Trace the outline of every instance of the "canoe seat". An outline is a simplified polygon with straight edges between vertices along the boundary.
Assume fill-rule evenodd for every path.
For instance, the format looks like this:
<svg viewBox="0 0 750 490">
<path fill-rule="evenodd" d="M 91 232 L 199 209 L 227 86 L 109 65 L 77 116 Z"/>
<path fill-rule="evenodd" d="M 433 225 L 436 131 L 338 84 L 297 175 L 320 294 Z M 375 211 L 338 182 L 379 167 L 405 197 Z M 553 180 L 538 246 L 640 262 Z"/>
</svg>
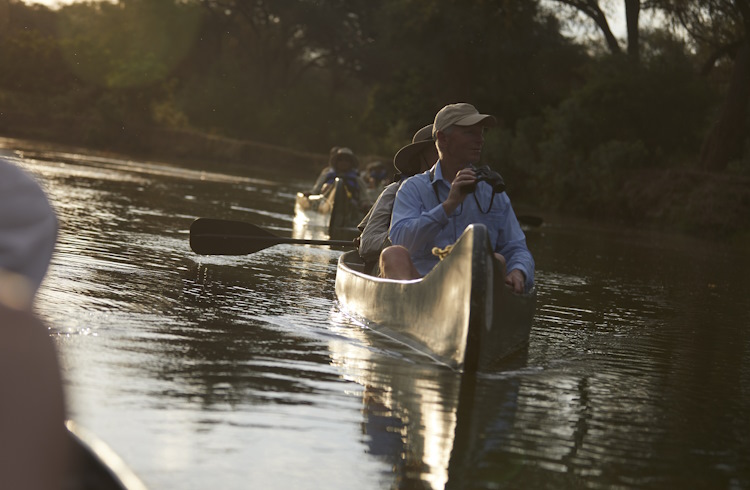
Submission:
<svg viewBox="0 0 750 490">
<path fill-rule="evenodd" d="M 352 270 L 354 270 L 358 272 L 365 273 L 365 264 L 363 263 L 352 263 L 348 264 Z"/>
</svg>

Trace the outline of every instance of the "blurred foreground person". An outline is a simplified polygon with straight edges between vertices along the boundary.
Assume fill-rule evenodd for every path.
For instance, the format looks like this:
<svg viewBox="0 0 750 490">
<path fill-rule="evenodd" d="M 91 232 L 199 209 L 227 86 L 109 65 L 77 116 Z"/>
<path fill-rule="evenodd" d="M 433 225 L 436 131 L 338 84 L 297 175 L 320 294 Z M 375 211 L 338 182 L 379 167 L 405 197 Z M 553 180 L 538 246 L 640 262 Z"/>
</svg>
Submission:
<svg viewBox="0 0 750 490">
<path fill-rule="evenodd" d="M 56 351 L 47 329 L 29 310 L 12 308 L 0 302 L 0 329 L 2 336 L 0 343 L 0 489 L 33 489 L 46 490 L 63 488 L 63 480 L 69 463 L 67 453 L 69 441 L 65 425 L 65 412 L 63 388 Z"/>
<path fill-rule="evenodd" d="M 64 424 L 65 417 L 64 394 L 57 356 L 53 342 L 46 327 L 32 312 L 33 300 L 50 263 L 57 235 L 57 219 L 42 189 L 32 177 L 18 167 L 0 157 L 0 334 L 2 338 L 0 342 L 0 489 L 63 489 L 67 460 L 68 437 Z"/>
<path fill-rule="evenodd" d="M 30 309 L 36 294 L 47 271 L 57 239 L 58 225 L 56 216 L 43 190 L 33 178 L 20 168 L 8 161 L 0 158 L 0 300 L 8 305 L 17 309 Z"/>
</svg>

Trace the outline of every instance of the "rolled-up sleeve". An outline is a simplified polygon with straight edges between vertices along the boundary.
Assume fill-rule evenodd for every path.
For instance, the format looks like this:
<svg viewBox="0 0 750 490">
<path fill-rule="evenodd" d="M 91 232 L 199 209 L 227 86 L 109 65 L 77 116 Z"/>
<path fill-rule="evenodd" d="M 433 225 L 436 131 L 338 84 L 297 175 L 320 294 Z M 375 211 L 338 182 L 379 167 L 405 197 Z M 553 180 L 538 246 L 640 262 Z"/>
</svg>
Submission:
<svg viewBox="0 0 750 490">
<path fill-rule="evenodd" d="M 525 236 L 516 217 L 509 200 L 504 193 L 503 197 L 507 202 L 505 207 L 507 211 L 502 217 L 495 242 L 495 251 L 504 256 L 506 260 L 506 268 L 507 272 L 517 269 L 524 273 L 526 279 L 525 284 L 526 290 L 530 290 L 534 283 L 535 263 L 532 255 L 528 249 Z"/>
</svg>

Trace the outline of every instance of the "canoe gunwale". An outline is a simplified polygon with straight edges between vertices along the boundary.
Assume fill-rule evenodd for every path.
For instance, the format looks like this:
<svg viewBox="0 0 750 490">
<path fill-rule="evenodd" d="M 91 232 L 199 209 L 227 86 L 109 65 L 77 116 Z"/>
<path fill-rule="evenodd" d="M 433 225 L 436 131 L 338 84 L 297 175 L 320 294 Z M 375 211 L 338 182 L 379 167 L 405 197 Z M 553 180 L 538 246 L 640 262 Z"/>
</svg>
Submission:
<svg viewBox="0 0 750 490">
<path fill-rule="evenodd" d="M 110 446 L 90 432 L 72 420 L 65 420 L 65 427 L 79 459 L 74 459 L 71 463 L 75 465 L 79 465 L 75 471 L 84 473 L 89 471 L 99 474 L 97 476 L 82 474 L 80 482 L 73 484 L 77 489 L 79 484 L 88 489 L 93 485 L 97 488 L 103 490 L 147 490 L 146 485 L 142 481 Z"/>
</svg>

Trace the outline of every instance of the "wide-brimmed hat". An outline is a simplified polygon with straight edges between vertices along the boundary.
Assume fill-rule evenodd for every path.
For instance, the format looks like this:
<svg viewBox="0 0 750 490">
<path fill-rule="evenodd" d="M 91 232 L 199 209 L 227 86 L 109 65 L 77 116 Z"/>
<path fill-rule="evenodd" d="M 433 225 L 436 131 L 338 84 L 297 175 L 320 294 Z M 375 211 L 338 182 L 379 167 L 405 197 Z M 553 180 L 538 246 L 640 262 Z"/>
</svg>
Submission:
<svg viewBox="0 0 750 490">
<path fill-rule="evenodd" d="M 359 161 L 351 149 L 346 147 L 338 147 L 331 157 L 331 165 L 335 167 L 336 163 L 340 161 L 347 160 L 351 162 L 353 167 L 357 168 L 359 164 Z"/>
<path fill-rule="evenodd" d="M 424 150 L 435 144 L 432 138 L 433 126 L 431 123 L 417 131 L 414 135 L 411 143 L 401 148 L 396 154 L 393 161 L 396 168 L 401 174 L 410 176 L 419 172 L 420 168 L 420 162 L 416 157 Z"/>
<path fill-rule="evenodd" d="M 472 105 L 467 103 L 448 104 L 438 112 L 434 120 L 432 136 L 435 139 L 437 131 L 441 131 L 452 125 L 467 126 L 472 126 L 481 123 L 485 126 L 490 127 L 497 125 L 497 120 L 494 116 L 486 114 L 480 114 L 476 108 Z"/>
</svg>

